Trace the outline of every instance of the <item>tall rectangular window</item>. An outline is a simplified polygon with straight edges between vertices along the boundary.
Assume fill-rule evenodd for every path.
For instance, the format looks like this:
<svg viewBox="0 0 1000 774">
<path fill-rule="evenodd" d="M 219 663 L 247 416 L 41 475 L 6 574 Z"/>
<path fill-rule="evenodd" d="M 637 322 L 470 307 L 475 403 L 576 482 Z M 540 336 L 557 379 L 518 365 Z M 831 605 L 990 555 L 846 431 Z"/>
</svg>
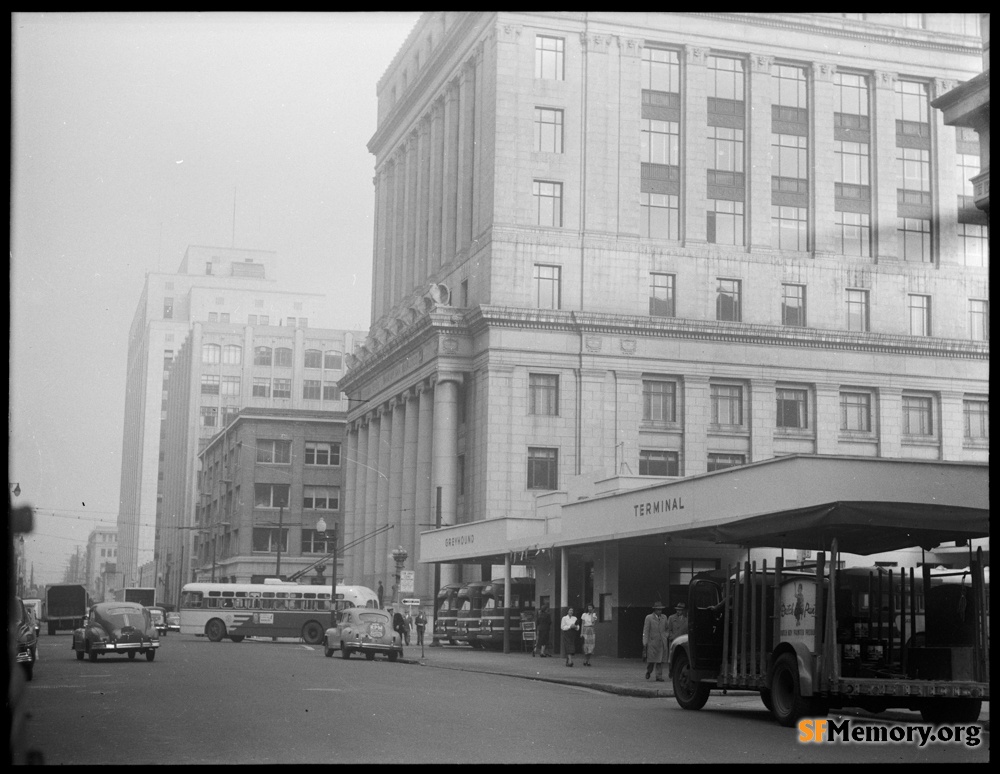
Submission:
<svg viewBox="0 0 1000 774">
<path fill-rule="evenodd" d="M 266 398 L 270 396 L 270 379 L 265 377 L 254 377 L 252 384 L 252 396 Z"/>
<path fill-rule="evenodd" d="M 969 299 L 969 321 L 970 339 L 977 341 L 989 341 L 989 308 L 987 300 L 973 299 Z"/>
<path fill-rule="evenodd" d="M 223 364 L 232 365 L 240 365 L 242 362 L 242 356 L 243 348 L 238 345 L 226 345 L 223 347 L 222 358 Z"/>
<path fill-rule="evenodd" d="M 677 386 L 675 381 L 644 379 L 642 383 L 643 391 L 643 420 L 649 422 L 676 422 L 677 412 Z"/>
<path fill-rule="evenodd" d="M 642 89 L 646 91 L 666 93 L 680 93 L 680 68 L 678 52 L 670 50 L 648 47 L 644 47 L 642 51 L 642 57 L 640 74 Z"/>
<path fill-rule="evenodd" d="M 847 318 L 847 327 L 848 331 L 868 332 L 870 324 L 869 317 L 869 291 L 860 289 L 847 289 L 846 294 Z"/>
<path fill-rule="evenodd" d="M 533 282 L 534 280 L 536 307 L 542 309 L 559 309 L 561 301 L 560 292 L 561 268 L 557 266 L 535 264 Z"/>
<path fill-rule="evenodd" d="M 165 297 L 163 303 L 163 319 L 172 319 L 173 315 L 174 299 L 171 297 Z"/>
<path fill-rule="evenodd" d="M 308 369 L 322 369 L 322 353 L 320 350 L 312 349 L 307 349 L 304 354 L 304 367 Z"/>
<path fill-rule="evenodd" d="M 535 39 L 535 79 L 564 80 L 564 39 L 556 37 L 538 35 Z"/>
<path fill-rule="evenodd" d="M 971 440 L 989 440 L 989 404 L 987 398 L 969 398 L 963 400 L 964 428 L 964 438 Z"/>
<path fill-rule="evenodd" d="M 540 415 L 557 416 L 559 412 L 559 379 L 557 375 L 545 374 L 529 374 L 529 414 Z"/>
<path fill-rule="evenodd" d="M 709 453 L 707 460 L 707 471 L 711 472 L 742 465 L 746 462 L 745 455 L 737 454 L 713 453 Z"/>
<path fill-rule="evenodd" d="M 557 182 L 536 180 L 533 183 L 533 193 L 535 204 L 537 225 L 562 227 L 562 184 Z"/>
<path fill-rule="evenodd" d="M 806 429 L 808 425 L 808 416 L 807 409 L 808 393 L 806 389 L 778 388 L 776 392 L 776 426 L 780 428 L 793 429 Z"/>
<path fill-rule="evenodd" d="M 859 186 L 869 186 L 869 143 L 839 141 L 835 142 L 835 182 L 838 183 Z"/>
<path fill-rule="evenodd" d="M 807 109 L 807 81 L 805 69 L 801 67 L 781 64 L 775 64 L 772 70 L 772 86 L 775 97 L 774 103 L 780 106 L 802 109 Z"/>
<path fill-rule="evenodd" d="M 929 120 L 929 102 L 928 87 L 926 83 L 910 81 L 899 79 L 895 84 L 897 121 L 901 121 L 907 124 L 927 124 Z M 905 130 L 897 126 L 897 134 L 921 136 L 923 132 L 915 127 L 911 127 Z"/>
<path fill-rule="evenodd" d="M 202 406 L 200 409 L 200 423 L 202 427 L 216 427 L 218 424 L 218 407 L 212 407 Z"/>
<path fill-rule="evenodd" d="M 726 425 L 741 426 L 743 422 L 743 389 L 740 385 L 710 384 L 711 423 L 717 425 Z"/>
<path fill-rule="evenodd" d="M 679 453 L 674 451 L 652 450 L 639 450 L 639 476 L 679 476 Z"/>
<path fill-rule="evenodd" d="M 849 129 L 859 129 L 868 130 L 870 125 L 867 119 L 869 115 L 869 94 L 867 78 L 863 75 L 843 72 L 835 72 L 834 77 L 834 104 L 835 114 L 840 114 L 835 119 L 835 124 Z M 861 116 L 866 120 L 858 120 Z"/>
<path fill-rule="evenodd" d="M 202 364 L 217 364 L 220 362 L 221 354 L 221 349 L 220 345 L 207 343 L 202 345 Z"/>
<path fill-rule="evenodd" d="M 663 273 L 650 273 L 649 303 L 649 316 L 675 317 L 675 275 Z"/>
<path fill-rule="evenodd" d="M 867 392 L 854 392 L 844 391 L 840 393 L 841 416 L 841 430 L 850 431 L 871 432 L 872 426 L 871 416 L 872 402 L 872 394 Z"/>
<path fill-rule="evenodd" d="M 291 379 L 277 378 L 273 380 L 272 398 L 291 398 Z"/>
<path fill-rule="evenodd" d="M 265 346 L 256 346 L 254 352 L 254 366 L 272 366 L 272 348 Z"/>
<path fill-rule="evenodd" d="M 555 153 L 559 154 L 563 153 L 563 119 L 564 111 L 559 109 L 535 107 L 535 152 Z"/>
<path fill-rule="evenodd" d="M 201 378 L 201 394 L 210 395 L 219 395 L 220 391 L 220 375 L 203 374 Z"/>
<path fill-rule="evenodd" d="M 843 211 L 835 211 L 834 231 L 837 242 L 837 251 L 845 256 L 864 257 L 870 257 L 871 251 L 871 218 L 869 214 Z"/>
<path fill-rule="evenodd" d="M 914 294 L 908 295 L 909 326 L 911 335 L 927 337 L 931 335 L 931 301 L 930 296 Z"/>
<path fill-rule="evenodd" d="M 720 278 L 717 280 L 716 297 L 716 320 L 740 322 L 742 318 L 741 303 L 741 280 Z"/>
<path fill-rule="evenodd" d="M 554 448 L 529 447 L 527 465 L 527 486 L 529 490 L 535 489 L 542 490 L 553 490 L 558 489 L 558 450 Z"/>
<path fill-rule="evenodd" d="M 958 232 L 962 247 L 962 252 L 965 266 L 986 267 L 988 255 L 988 230 L 986 226 L 976 224 L 958 223 Z"/>
<path fill-rule="evenodd" d="M 933 434 L 933 400 L 929 397 L 903 395 L 902 402 L 903 426 L 902 431 L 904 435 L 923 436 L 929 436 Z"/>
<path fill-rule="evenodd" d="M 708 69 L 708 98 L 741 102 L 745 100 L 744 61 L 737 59 L 714 56 L 709 56 L 707 61 Z M 719 109 L 712 112 L 723 112 Z"/>
<path fill-rule="evenodd" d="M 277 347 L 274 351 L 274 365 L 280 367 L 293 367 L 293 350 L 289 347 Z"/>
<path fill-rule="evenodd" d="M 807 209 L 802 207 L 772 205 L 771 238 L 772 245 L 780 249 L 803 251 L 808 250 Z"/>
<path fill-rule="evenodd" d="M 905 218 L 897 218 L 897 231 L 900 249 L 903 260 L 911 262 L 932 262 L 931 245 L 931 223 L 930 219 Z"/>
<path fill-rule="evenodd" d="M 679 122 L 644 118 L 641 121 L 640 148 L 641 152 L 640 159 L 643 163 L 678 166 L 679 162 Z"/>
<path fill-rule="evenodd" d="M 707 225 L 707 239 L 708 243 L 739 246 L 744 245 L 744 202 L 709 198 L 706 209 Z"/>
<path fill-rule="evenodd" d="M 223 376 L 221 386 L 221 394 L 225 396 L 235 397 L 241 395 L 241 378 L 238 376 Z"/>
<path fill-rule="evenodd" d="M 337 382 L 323 382 L 322 391 L 322 399 L 325 401 L 336 401 L 341 399 L 341 393 Z"/>
<path fill-rule="evenodd" d="M 930 205 L 930 153 L 928 149 L 905 147 L 896 147 L 897 170 L 898 178 L 902 184 L 898 196 L 898 204 L 903 205 Z"/>
<path fill-rule="evenodd" d="M 772 134 L 772 155 L 771 166 L 773 178 L 779 178 L 780 182 L 772 183 L 772 190 L 793 193 L 808 193 L 807 182 L 808 174 L 807 151 L 807 137 L 789 134 Z"/>
<path fill-rule="evenodd" d="M 646 238 L 679 239 L 679 196 L 675 195 L 641 192 L 640 197 L 640 235 Z"/>
<path fill-rule="evenodd" d="M 321 380 L 303 380 L 303 399 L 312 400 L 320 400 L 322 393 L 322 384 Z"/>
<path fill-rule="evenodd" d="M 722 171 L 744 173 L 744 129 L 718 126 L 708 126 L 709 152 L 709 168 Z"/>
<path fill-rule="evenodd" d="M 806 325 L 806 289 L 804 285 L 792 284 L 782 284 L 782 325 L 802 327 Z"/>
</svg>

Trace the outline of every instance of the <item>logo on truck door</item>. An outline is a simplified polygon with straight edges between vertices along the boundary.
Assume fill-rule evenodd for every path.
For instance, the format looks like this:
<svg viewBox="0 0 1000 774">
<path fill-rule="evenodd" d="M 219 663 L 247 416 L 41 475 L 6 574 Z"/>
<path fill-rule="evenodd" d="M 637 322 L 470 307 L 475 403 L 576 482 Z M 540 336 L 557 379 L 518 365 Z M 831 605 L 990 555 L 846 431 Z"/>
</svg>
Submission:
<svg viewBox="0 0 1000 774">
<path fill-rule="evenodd" d="M 808 638 L 810 643 L 815 634 L 816 598 L 816 585 L 813 579 L 794 578 L 784 582 L 781 589 L 780 622 L 780 637 L 782 641 L 804 641 Z"/>
</svg>

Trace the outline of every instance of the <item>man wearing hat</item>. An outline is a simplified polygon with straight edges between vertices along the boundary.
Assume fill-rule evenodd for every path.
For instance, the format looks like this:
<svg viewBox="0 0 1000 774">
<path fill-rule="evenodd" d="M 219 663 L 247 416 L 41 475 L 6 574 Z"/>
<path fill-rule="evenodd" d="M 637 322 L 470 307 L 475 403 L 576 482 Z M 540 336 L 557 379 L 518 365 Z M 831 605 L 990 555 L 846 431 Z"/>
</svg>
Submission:
<svg viewBox="0 0 1000 774">
<path fill-rule="evenodd" d="M 675 607 L 675 613 L 669 616 L 667 620 L 668 642 L 668 648 L 677 637 L 688 633 L 688 620 L 686 610 L 686 604 L 680 601 Z"/>
<path fill-rule="evenodd" d="M 656 676 L 656 681 L 663 682 L 663 663 L 668 657 L 668 642 L 667 619 L 663 612 L 664 606 L 662 602 L 656 601 L 652 606 L 653 612 L 645 618 L 642 639 L 644 657 L 646 661 L 646 680 L 651 676 L 655 666 Z"/>
</svg>

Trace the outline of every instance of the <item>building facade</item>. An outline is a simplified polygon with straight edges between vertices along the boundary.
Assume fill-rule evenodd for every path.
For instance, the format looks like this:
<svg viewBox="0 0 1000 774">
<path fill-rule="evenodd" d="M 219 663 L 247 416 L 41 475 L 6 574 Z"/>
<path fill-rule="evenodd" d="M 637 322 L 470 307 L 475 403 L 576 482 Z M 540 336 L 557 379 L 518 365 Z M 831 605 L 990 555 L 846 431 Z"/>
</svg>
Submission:
<svg viewBox="0 0 1000 774">
<path fill-rule="evenodd" d="M 200 501 L 196 510 L 192 563 L 195 581 L 249 582 L 262 576 L 287 578 L 299 573 L 304 582 L 318 577 L 313 565 L 332 552 L 335 525 L 343 536 L 343 465 L 342 448 L 346 416 L 343 411 L 247 408 L 210 440 L 198 457 L 201 463 L 198 478 Z M 322 567 L 327 573 L 330 568 L 328 560 Z M 316 529 L 321 519 L 325 530 Z"/>
<path fill-rule="evenodd" d="M 346 445 L 347 539 L 393 524 L 416 569 L 416 596 L 430 599 L 439 585 L 496 572 L 472 550 L 436 568 L 421 562 L 419 533 L 440 526 L 542 520 L 546 498 L 620 475 L 667 482 L 791 454 L 976 462 L 988 460 L 988 258 L 984 213 L 961 205 L 974 139 L 946 125 L 929 101 L 979 72 L 980 42 L 968 14 L 597 13 L 437 12 L 424 14 L 378 85 L 379 126 L 368 147 L 377 159 L 372 328 L 341 386 L 352 397 Z M 391 542 L 383 540 L 345 555 L 346 576 L 367 586 L 392 578 Z M 647 577 L 672 571 L 661 541 L 637 547 L 615 570 Z M 600 576 L 591 573 L 601 547 L 587 547 L 562 557 L 580 576 L 581 601 L 599 602 Z M 640 584 L 618 584 L 632 596 L 613 599 L 615 609 L 651 604 Z"/>
<path fill-rule="evenodd" d="M 86 579 L 85 584 L 92 599 L 96 602 L 111 600 L 114 589 L 121 588 L 121 577 L 117 569 L 117 528 L 96 528 L 89 533 L 86 550 Z"/>
<path fill-rule="evenodd" d="M 180 573 L 181 533 L 175 526 L 192 526 L 196 501 L 195 467 L 200 446 L 223 427 L 223 422 L 244 405 L 344 409 L 333 378 L 342 370 L 334 367 L 363 337 L 363 333 L 324 328 L 333 311 L 322 294 L 287 291 L 278 281 L 279 259 L 270 251 L 191 246 L 175 273 L 149 273 L 130 331 L 119 518 L 119 569 L 125 586 L 156 585 L 162 594 L 167 573 Z M 320 365 L 305 367 L 307 342 L 321 343 Z M 269 347 L 273 358 L 268 366 L 255 366 L 255 347 Z M 329 350 L 329 367 L 324 370 L 324 351 Z"/>
</svg>

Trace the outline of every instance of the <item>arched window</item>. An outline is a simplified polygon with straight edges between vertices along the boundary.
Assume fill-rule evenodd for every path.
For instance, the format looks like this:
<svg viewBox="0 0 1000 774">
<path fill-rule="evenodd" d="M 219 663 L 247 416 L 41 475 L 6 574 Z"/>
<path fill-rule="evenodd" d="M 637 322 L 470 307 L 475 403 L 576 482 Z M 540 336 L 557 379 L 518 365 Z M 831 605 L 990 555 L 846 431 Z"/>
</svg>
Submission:
<svg viewBox="0 0 1000 774">
<path fill-rule="evenodd" d="M 312 349 L 308 349 L 305 351 L 304 362 L 304 368 L 321 369 L 323 357 L 321 350 Z"/>
<path fill-rule="evenodd" d="M 242 347 L 239 345 L 226 345 L 223 349 L 223 364 L 238 365 L 242 363 Z"/>
<path fill-rule="evenodd" d="M 218 344 L 203 344 L 202 351 L 202 364 L 217 364 L 220 362 L 221 348 Z"/>
<path fill-rule="evenodd" d="M 292 367 L 293 363 L 292 357 L 293 353 L 291 348 L 279 347 L 274 349 L 275 359 L 274 365 L 281 367 Z"/>
<path fill-rule="evenodd" d="M 254 358 L 254 366 L 270 366 L 272 363 L 272 351 L 270 347 L 262 346 L 255 347 Z"/>
<path fill-rule="evenodd" d="M 323 368 L 330 370 L 335 370 L 340 371 L 343 367 L 343 356 L 342 352 L 335 350 L 329 350 L 324 353 L 324 357 Z"/>
</svg>

